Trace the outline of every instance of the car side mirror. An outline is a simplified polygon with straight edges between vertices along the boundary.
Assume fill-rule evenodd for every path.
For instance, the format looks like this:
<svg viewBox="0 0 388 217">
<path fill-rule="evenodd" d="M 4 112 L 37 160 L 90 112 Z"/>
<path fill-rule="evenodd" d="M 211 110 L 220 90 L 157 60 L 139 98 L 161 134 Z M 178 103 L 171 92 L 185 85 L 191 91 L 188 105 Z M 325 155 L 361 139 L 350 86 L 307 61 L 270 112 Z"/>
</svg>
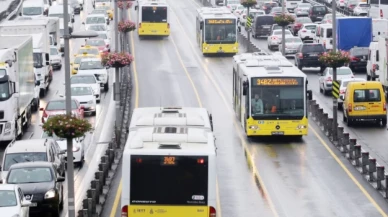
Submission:
<svg viewBox="0 0 388 217">
<path fill-rule="evenodd" d="M 19 16 L 22 16 L 22 13 L 20 11 Z"/>
<path fill-rule="evenodd" d="M 2 171 L 2 166 L 0 166 L 0 171 Z"/>
<path fill-rule="evenodd" d="M 340 99 L 344 101 L 344 95 L 343 97 L 341 94 Z"/>
<path fill-rule="evenodd" d="M 307 96 L 308 100 L 312 100 L 312 90 L 307 90 Z"/>
<path fill-rule="evenodd" d="M 376 64 L 376 70 L 379 70 L 379 65 Z"/>
<path fill-rule="evenodd" d="M 74 17 L 73 19 L 72 17 L 71 22 L 74 23 L 75 21 Z"/>
<path fill-rule="evenodd" d="M 31 202 L 27 200 L 24 199 L 21 204 L 21 207 L 30 207 L 31 206 Z"/>
<path fill-rule="evenodd" d="M 83 25 L 85 25 L 85 22 L 82 22 Z"/>
<path fill-rule="evenodd" d="M 37 86 L 40 86 L 40 81 L 39 80 L 35 82 L 36 87 Z"/>
<path fill-rule="evenodd" d="M 65 178 L 60 176 L 58 177 L 57 178 L 57 182 L 64 182 L 65 180 Z"/>
<path fill-rule="evenodd" d="M 38 109 L 41 111 L 43 111 L 45 109 L 42 107 Z"/>
<path fill-rule="evenodd" d="M 64 57 L 64 53 L 61 53 L 61 56 Z"/>
<path fill-rule="evenodd" d="M 54 46 L 57 46 L 57 42 L 54 42 Z"/>
</svg>

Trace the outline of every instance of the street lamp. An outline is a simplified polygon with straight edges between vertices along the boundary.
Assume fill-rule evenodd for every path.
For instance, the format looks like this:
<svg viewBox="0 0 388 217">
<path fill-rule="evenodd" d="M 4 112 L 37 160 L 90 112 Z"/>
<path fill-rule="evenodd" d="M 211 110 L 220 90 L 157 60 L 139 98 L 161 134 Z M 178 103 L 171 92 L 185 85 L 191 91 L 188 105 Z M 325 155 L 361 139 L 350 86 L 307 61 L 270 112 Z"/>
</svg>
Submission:
<svg viewBox="0 0 388 217">
<path fill-rule="evenodd" d="M 336 52 L 337 48 L 337 33 L 336 27 L 337 29 L 336 18 L 336 1 L 332 0 L 332 21 L 333 25 L 332 32 L 332 43 L 333 47 L 332 51 L 335 52 Z M 338 99 L 335 97 L 333 97 L 333 129 L 336 129 L 338 124 L 337 109 L 338 111 Z M 333 67 L 333 82 L 336 81 L 337 81 L 337 68 L 335 67 Z M 339 141 L 338 140 L 337 130 L 334 130 L 333 133 L 333 141 L 335 142 Z"/>
<path fill-rule="evenodd" d="M 66 115 L 72 115 L 71 96 L 70 73 L 70 57 L 69 40 L 72 38 L 88 38 L 97 37 L 98 33 L 94 31 L 89 31 L 73 32 L 70 36 L 69 32 L 68 19 L 69 21 L 68 6 L 68 0 L 63 0 L 64 20 L 64 43 L 65 65 L 65 83 L 66 105 Z M 67 161 L 68 181 L 67 179 L 68 187 L 68 217 L 76 217 L 75 213 L 74 182 L 74 175 L 73 152 L 73 138 L 67 138 Z"/>
</svg>

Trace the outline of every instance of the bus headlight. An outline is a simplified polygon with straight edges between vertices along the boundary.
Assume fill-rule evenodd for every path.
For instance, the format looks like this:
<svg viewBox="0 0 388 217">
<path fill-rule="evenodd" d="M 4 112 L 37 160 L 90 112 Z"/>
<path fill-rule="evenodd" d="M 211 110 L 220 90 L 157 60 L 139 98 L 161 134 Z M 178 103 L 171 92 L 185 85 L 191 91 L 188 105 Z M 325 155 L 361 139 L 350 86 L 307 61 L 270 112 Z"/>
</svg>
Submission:
<svg viewBox="0 0 388 217">
<path fill-rule="evenodd" d="M 257 130 L 260 128 L 256 125 L 252 125 L 248 127 L 250 128 L 249 129 L 253 130 Z"/>
<path fill-rule="evenodd" d="M 297 129 L 306 129 L 308 127 L 305 125 L 298 125 Z"/>
<path fill-rule="evenodd" d="M 208 47 L 204 47 L 205 50 L 208 50 Z"/>
<path fill-rule="evenodd" d="M 233 47 L 233 50 L 237 50 L 237 47 Z"/>
</svg>

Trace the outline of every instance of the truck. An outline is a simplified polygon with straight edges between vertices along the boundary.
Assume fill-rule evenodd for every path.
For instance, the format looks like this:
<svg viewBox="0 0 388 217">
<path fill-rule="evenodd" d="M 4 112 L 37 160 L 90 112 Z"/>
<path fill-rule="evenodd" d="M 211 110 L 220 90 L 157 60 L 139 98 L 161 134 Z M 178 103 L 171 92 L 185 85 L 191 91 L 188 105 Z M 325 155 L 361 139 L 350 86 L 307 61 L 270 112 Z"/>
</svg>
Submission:
<svg viewBox="0 0 388 217">
<path fill-rule="evenodd" d="M 372 19 L 372 23 L 373 37 L 373 42 L 377 42 L 379 37 L 379 36 L 388 37 L 388 20 L 386 19 L 382 19 L 378 18 L 376 19 Z"/>
<path fill-rule="evenodd" d="M 369 47 L 373 37 L 372 32 L 372 18 L 368 17 L 340 17 L 336 19 L 337 23 L 337 40 L 338 38 L 337 48 L 340 50 L 348 51 L 354 47 Z"/>
<path fill-rule="evenodd" d="M 378 38 L 378 42 L 372 42 L 370 46 L 370 58 L 368 59 L 367 72 L 367 80 L 378 81 L 380 81 L 383 87 L 385 94 L 386 98 L 388 95 L 388 78 L 387 61 L 388 43 L 388 39 L 387 37 L 379 36 Z"/>
<path fill-rule="evenodd" d="M 60 48 L 60 19 L 57 17 L 43 17 L 38 19 L 47 19 L 49 20 L 49 24 L 48 25 L 50 37 L 50 41 L 49 41 L 51 46 L 56 46 L 59 50 Z"/>
<path fill-rule="evenodd" d="M 0 35 L 9 35 L 13 36 L 22 35 L 31 35 L 33 38 L 33 47 L 34 69 L 36 77 L 40 80 L 40 97 L 45 96 L 51 82 L 52 78 L 52 68 L 50 64 L 50 60 L 49 56 L 50 50 L 49 38 L 50 32 L 50 23 L 49 19 L 36 19 L 32 20 L 19 20 L 5 21 L 0 24 Z"/>
<path fill-rule="evenodd" d="M 35 95 L 35 87 L 40 85 L 39 81 L 35 81 L 33 62 L 33 42 L 31 36 L 6 36 L 0 35 L 0 141 L 8 141 L 20 138 L 31 123 L 32 112 L 38 110 L 39 100 Z"/>
</svg>

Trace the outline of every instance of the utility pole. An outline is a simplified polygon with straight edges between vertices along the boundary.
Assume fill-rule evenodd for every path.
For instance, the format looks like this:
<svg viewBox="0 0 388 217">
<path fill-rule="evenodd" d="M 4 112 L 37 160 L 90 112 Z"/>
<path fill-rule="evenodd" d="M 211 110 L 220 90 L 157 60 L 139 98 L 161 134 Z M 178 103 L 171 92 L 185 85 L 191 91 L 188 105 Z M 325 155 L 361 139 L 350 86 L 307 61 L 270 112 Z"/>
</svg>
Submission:
<svg viewBox="0 0 388 217">
<path fill-rule="evenodd" d="M 337 46 L 336 29 L 337 24 L 336 23 L 336 1 L 334 0 L 332 0 L 332 21 L 333 25 L 332 36 L 332 40 L 333 52 L 336 52 L 337 48 L 335 47 Z M 338 100 L 333 94 L 333 129 L 337 129 L 338 121 L 337 113 L 338 107 Z M 337 80 L 337 68 L 335 67 L 333 67 L 333 82 L 336 82 Z M 333 141 L 338 141 L 338 139 L 337 130 L 333 130 Z"/>
<path fill-rule="evenodd" d="M 115 74 L 114 93 L 114 100 L 116 101 L 115 105 L 116 109 L 116 121 L 115 119 L 116 132 L 117 138 L 119 138 L 119 134 L 118 134 L 120 127 L 120 118 L 121 120 L 120 113 L 120 81 L 119 83 L 120 76 L 119 67 L 115 67 Z M 115 43 L 115 51 L 119 53 L 119 37 L 118 26 L 119 12 L 117 2 L 119 0 L 114 0 L 114 19 Z"/>
<path fill-rule="evenodd" d="M 282 39 L 281 41 L 282 45 L 282 49 L 281 51 L 283 56 L 285 56 L 285 30 L 286 26 L 282 26 Z M 282 0 L 282 14 L 283 16 L 287 15 L 285 13 L 285 0 Z"/>
<path fill-rule="evenodd" d="M 247 52 L 249 53 L 251 49 L 250 48 L 250 39 L 251 31 L 250 33 L 249 29 L 247 29 Z M 247 9 L 247 16 L 246 14 L 247 18 L 248 18 L 250 14 L 250 6 L 248 6 Z M 245 22 L 245 26 L 247 25 Z"/>
</svg>

